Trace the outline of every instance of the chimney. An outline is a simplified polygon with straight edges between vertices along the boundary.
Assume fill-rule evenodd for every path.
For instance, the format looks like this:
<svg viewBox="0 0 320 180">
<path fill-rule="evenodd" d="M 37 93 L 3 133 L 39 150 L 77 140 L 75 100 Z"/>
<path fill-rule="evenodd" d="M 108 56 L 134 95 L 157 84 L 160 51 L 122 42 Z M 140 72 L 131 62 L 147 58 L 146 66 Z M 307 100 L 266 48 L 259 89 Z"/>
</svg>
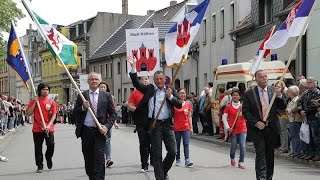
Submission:
<svg viewBox="0 0 320 180">
<path fill-rule="evenodd" d="M 122 14 L 128 15 L 128 0 L 122 0 Z"/>
<path fill-rule="evenodd" d="M 170 6 L 176 5 L 177 3 L 177 1 L 170 1 Z"/>
<path fill-rule="evenodd" d="M 148 10 L 147 13 L 147 15 L 151 15 L 156 11 L 154 10 Z"/>
</svg>

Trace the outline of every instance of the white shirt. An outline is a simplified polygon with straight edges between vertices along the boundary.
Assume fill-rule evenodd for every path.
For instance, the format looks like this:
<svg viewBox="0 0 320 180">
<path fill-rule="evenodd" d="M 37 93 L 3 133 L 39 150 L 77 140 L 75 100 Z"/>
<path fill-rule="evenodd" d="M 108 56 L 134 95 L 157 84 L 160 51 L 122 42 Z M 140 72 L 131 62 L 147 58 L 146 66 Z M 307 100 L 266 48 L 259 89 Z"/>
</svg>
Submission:
<svg viewBox="0 0 320 180">
<path fill-rule="evenodd" d="M 148 118 L 152 118 L 152 115 L 154 107 L 155 107 L 154 115 L 153 117 L 155 118 L 158 112 L 162 102 L 164 100 L 166 93 L 166 88 L 161 89 L 161 91 L 157 86 L 155 90 L 156 91 L 155 94 L 156 98 L 155 105 L 154 104 L 154 95 L 153 97 L 149 99 L 148 106 L 149 107 Z M 167 119 L 171 117 L 171 113 L 172 113 L 169 109 L 166 102 L 165 102 L 163 106 L 159 115 L 158 119 L 161 120 Z M 172 96 L 168 99 L 170 100 L 174 97 L 171 95 Z"/>
</svg>

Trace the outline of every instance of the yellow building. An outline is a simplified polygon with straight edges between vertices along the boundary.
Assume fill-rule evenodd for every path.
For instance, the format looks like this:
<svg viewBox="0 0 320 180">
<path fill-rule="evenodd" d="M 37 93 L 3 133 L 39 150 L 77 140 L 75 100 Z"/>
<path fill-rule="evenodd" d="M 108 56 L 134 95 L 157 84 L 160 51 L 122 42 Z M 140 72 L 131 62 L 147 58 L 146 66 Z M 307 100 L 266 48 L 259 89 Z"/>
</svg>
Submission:
<svg viewBox="0 0 320 180">
<path fill-rule="evenodd" d="M 58 104 L 65 104 L 67 101 L 67 96 L 65 92 L 64 92 L 62 88 L 61 73 L 63 72 L 63 68 L 59 67 L 57 62 L 53 57 L 51 53 L 48 49 L 49 48 L 46 48 L 40 52 L 40 54 L 42 61 L 42 82 L 44 82 L 48 84 L 51 88 L 50 94 L 57 94 L 58 96 Z"/>
</svg>

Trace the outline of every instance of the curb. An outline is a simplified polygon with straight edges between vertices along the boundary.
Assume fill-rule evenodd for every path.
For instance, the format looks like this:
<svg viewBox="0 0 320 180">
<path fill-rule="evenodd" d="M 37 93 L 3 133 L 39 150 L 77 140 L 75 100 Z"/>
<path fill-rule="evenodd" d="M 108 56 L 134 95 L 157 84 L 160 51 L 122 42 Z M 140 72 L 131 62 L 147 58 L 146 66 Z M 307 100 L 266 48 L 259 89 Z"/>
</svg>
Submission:
<svg viewBox="0 0 320 180">
<path fill-rule="evenodd" d="M 293 157 L 288 156 L 288 154 L 279 154 L 275 153 L 275 158 L 278 159 L 285 160 L 297 163 L 302 164 L 313 167 L 318 168 L 320 168 L 320 162 L 309 161 L 296 158 L 291 158 Z M 230 143 L 221 141 L 222 140 L 214 139 L 217 137 L 213 136 L 208 136 L 194 135 L 190 137 L 192 139 L 204 142 L 211 143 L 228 147 L 230 146 Z M 246 147 L 246 149 L 248 152 L 255 153 L 255 148 L 252 146 L 247 144 Z"/>
</svg>

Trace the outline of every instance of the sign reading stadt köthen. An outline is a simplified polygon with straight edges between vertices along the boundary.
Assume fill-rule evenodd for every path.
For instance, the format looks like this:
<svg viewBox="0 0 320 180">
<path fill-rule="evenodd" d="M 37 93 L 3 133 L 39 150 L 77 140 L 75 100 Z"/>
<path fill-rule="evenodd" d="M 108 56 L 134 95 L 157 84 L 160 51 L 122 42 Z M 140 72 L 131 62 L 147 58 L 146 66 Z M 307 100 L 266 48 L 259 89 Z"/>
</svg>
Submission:
<svg viewBox="0 0 320 180">
<path fill-rule="evenodd" d="M 160 68 L 159 51 L 159 47 L 158 28 L 146 28 L 142 29 L 127 29 L 126 32 L 126 40 L 127 56 L 131 56 L 136 58 L 137 60 L 136 65 L 138 76 L 153 76 L 154 72 L 161 69 Z M 128 69 L 128 73 L 131 72 L 131 67 L 127 62 Z"/>
</svg>

